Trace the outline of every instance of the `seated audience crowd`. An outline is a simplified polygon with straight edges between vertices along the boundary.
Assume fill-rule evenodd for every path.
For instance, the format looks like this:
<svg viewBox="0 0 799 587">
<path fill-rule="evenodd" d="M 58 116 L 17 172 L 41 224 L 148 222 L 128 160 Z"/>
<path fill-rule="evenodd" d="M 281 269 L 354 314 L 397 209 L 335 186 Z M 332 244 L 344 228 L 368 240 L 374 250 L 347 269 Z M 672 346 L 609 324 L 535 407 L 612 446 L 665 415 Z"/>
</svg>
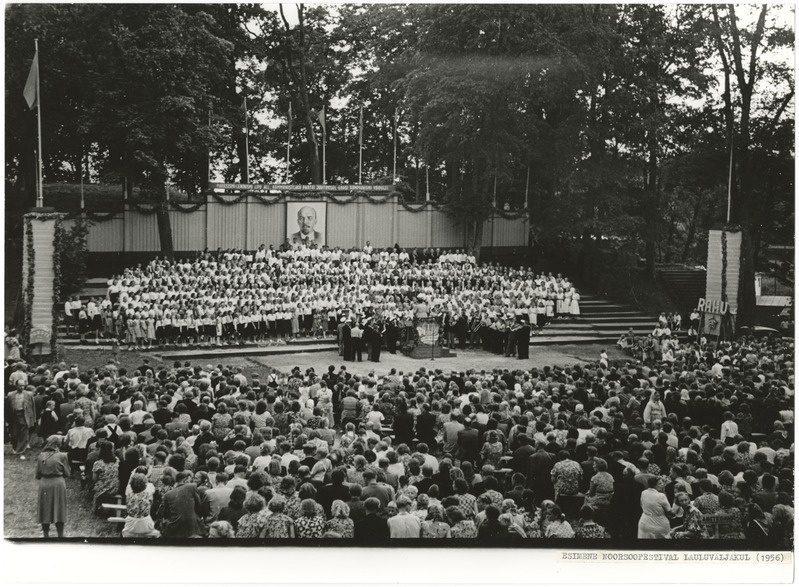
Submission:
<svg viewBox="0 0 799 587">
<path fill-rule="evenodd" d="M 40 436 L 48 439 L 36 470 L 43 484 L 57 476 L 82 475 L 83 490 L 102 516 L 110 515 L 105 505 L 121 497 L 127 507 L 123 537 L 294 539 L 338 538 L 366 542 L 404 538 L 459 539 L 485 542 L 559 539 L 741 539 L 751 548 L 775 546 L 791 549 L 793 534 L 793 397 L 794 391 L 793 340 L 741 338 L 716 345 L 685 344 L 672 361 L 653 360 L 538 368 L 453 371 L 428 370 L 359 376 L 332 365 L 325 374 L 297 368 L 287 375 L 271 371 L 263 378 L 240 367 L 148 363 L 127 371 L 114 361 L 89 369 L 63 363 L 32 368 L 21 362 L 7 360 L 7 420 L 17 454 L 25 454 L 28 430 L 20 428 L 30 399 Z M 40 521 L 49 528 L 51 516 L 42 515 L 40 491 Z"/>
</svg>

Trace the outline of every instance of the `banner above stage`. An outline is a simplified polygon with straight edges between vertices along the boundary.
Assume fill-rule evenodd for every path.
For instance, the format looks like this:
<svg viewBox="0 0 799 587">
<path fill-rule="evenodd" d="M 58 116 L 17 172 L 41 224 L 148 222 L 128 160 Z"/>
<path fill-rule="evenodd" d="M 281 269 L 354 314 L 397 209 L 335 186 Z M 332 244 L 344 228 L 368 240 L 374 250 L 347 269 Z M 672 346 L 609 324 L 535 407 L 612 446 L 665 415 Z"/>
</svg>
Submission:
<svg viewBox="0 0 799 587">
<path fill-rule="evenodd" d="M 315 184 L 265 184 L 243 183 L 212 183 L 209 184 L 209 189 L 213 190 L 267 192 L 342 192 L 347 193 L 355 191 L 361 192 L 384 193 L 388 193 L 394 190 L 396 186 L 390 185 L 337 185 Z"/>
</svg>

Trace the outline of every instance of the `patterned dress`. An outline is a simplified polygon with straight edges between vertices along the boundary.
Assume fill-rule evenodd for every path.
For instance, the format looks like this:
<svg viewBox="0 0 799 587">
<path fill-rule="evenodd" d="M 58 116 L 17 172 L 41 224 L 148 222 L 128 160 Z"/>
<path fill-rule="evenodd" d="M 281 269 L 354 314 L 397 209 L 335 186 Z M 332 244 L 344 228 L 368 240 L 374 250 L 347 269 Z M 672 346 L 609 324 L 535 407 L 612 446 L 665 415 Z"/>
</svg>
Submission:
<svg viewBox="0 0 799 587">
<path fill-rule="evenodd" d="M 325 519 L 321 516 L 317 515 L 312 517 L 302 516 L 295 520 L 296 532 L 297 538 L 305 539 L 322 538 L 325 532 Z"/>
<path fill-rule="evenodd" d="M 595 473 L 590 482 L 590 488 L 589 492 L 590 496 L 586 496 L 585 503 L 597 509 L 606 509 L 610 507 L 614 491 L 614 481 L 612 476 L 605 471 Z"/>
<path fill-rule="evenodd" d="M 354 538 L 354 524 L 353 520 L 347 517 L 343 518 L 338 517 L 330 520 L 326 523 L 325 530 L 327 532 L 333 532 L 340 535 L 343 538 Z"/>
<path fill-rule="evenodd" d="M 264 525 L 265 533 L 265 537 L 278 539 L 289 538 L 291 537 L 290 529 L 294 526 L 294 522 L 290 517 L 283 513 L 275 513 L 267 518 Z"/>
<path fill-rule="evenodd" d="M 264 509 L 258 512 L 246 514 L 239 519 L 238 528 L 236 532 L 236 538 L 258 538 L 264 529 L 266 522 L 270 516 L 270 512 Z"/>
<path fill-rule="evenodd" d="M 545 535 L 546 538 L 573 538 L 576 534 L 568 522 L 559 520 L 555 520 L 546 528 Z"/>
<path fill-rule="evenodd" d="M 476 514 L 476 505 L 477 499 L 474 495 L 468 494 L 458 495 L 457 498 L 459 502 L 458 508 L 467 520 L 472 520 Z"/>
<path fill-rule="evenodd" d="M 589 522 L 578 525 L 575 531 L 575 537 L 581 539 L 609 539 L 610 536 L 604 527 L 594 522 Z"/>
<path fill-rule="evenodd" d="M 469 520 L 463 520 L 451 527 L 451 538 L 477 538 L 477 529 L 473 521 Z"/>
<path fill-rule="evenodd" d="M 105 495 L 116 495 L 119 490 L 119 462 L 116 460 L 110 463 L 99 460 L 94 463 L 92 470 L 94 497 L 95 501 Z"/>
<path fill-rule="evenodd" d="M 578 488 L 582 470 L 580 464 L 572 460 L 563 460 L 555 464 L 551 473 L 554 483 L 555 494 L 556 498 L 562 495 L 574 495 L 578 493 Z"/>
<path fill-rule="evenodd" d="M 421 538 L 447 538 L 450 534 L 451 530 L 449 525 L 447 523 L 440 521 L 423 521 L 421 528 Z"/>
</svg>

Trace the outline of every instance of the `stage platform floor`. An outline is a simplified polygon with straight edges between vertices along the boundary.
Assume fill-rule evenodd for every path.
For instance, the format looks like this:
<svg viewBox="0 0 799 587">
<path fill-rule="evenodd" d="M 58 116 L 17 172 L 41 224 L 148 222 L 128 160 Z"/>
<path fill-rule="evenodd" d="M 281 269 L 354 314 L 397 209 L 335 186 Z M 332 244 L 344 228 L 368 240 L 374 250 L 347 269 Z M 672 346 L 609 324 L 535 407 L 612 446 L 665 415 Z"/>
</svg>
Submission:
<svg viewBox="0 0 799 587">
<path fill-rule="evenodd" d="M 317 373 L 325 373 L 331 364 L 337 369 L 342 365 L 346 365 L 348 371 L 358 375 L 366 375 L 373 371 L 376 376 L 387 375 L 392 367 L 405 373 L 414 372 L 420 368 L 463 371 L 470 369 L 529 369 L 533 367 L 556 366 L 566 366 L 599 360 L 599 355 L 602 349 L 606 350 L 611 360 L 623 360 L 629 357 L 611 345 L 590 344 L 586 345 L 542 347 L 531 347 L 529 360 L 525 360 L 488 353 L 480 350 L 467 350 L 453 349 L 457 356 L 432 360 L 426 359 L 413 359 L 399 353 L 395 355 L 382 353 L 380 362 L 344 362 L 337 351 L 327 352 L 297 353 L 288 355 L 256 356 L 247 357 L 248 361 L 266 368 L 274 368 L 281 372 L 289 372 L 296 366 L 304 370 L 312 366 Z"/>
</svg>

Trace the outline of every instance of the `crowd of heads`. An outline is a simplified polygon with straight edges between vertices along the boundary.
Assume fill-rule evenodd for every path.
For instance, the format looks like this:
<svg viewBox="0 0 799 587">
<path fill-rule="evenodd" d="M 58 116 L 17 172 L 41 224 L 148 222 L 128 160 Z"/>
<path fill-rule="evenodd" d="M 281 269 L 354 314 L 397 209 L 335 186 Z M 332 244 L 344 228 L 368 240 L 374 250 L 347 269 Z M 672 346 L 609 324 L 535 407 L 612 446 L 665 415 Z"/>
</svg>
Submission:
<svg viewBox="0 0 799 587">
<path fill-rule="evenodd" d="M 735 538 L 785 546 L 792 540 L 793 498 L 793 340 L 740 338 L 712 345 L 684 344 L 672 361 L 652 360 L 536 368 L 452 371 L 428 370 L 358 375 L 332 365 L 324 374 L 310 369 L 260 375 L 229 366 L 148 363 L 127 371 L 114 362 L 88 369 L 61 364 L 37 367 L 7 362 L 7 380 L 11 388 L 35 395 L 40 436 L 65 433 L 64 448 L 85 470 L 85 490 L 99 510 L 117 494 L 127 497 L 127 536 L 275 538 L 459 538 L 485 541 L 568 538 L 636 540 L 644 492 L 655 491 L 666 500 L 671 538 Z"/>
</svg>

